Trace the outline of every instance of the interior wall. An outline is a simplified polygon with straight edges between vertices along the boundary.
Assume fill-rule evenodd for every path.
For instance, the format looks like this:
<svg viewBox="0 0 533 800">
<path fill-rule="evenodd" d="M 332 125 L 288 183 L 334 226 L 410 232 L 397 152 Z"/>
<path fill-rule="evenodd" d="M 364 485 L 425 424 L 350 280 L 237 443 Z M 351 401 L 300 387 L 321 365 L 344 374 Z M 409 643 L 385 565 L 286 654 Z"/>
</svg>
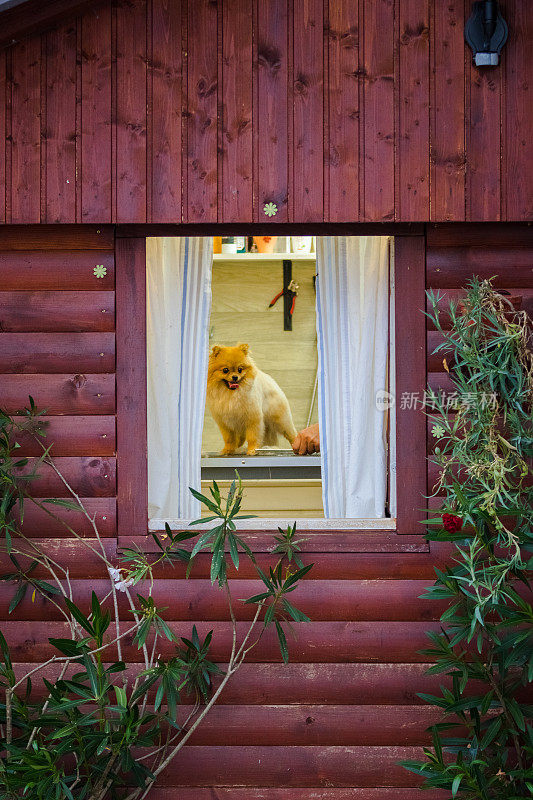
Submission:
<svg viewBox="0 0 533 800">
<path fill-rule="evenodd" d="M 283 331 L 283 297 L 279 299 L 273 308 L 268 305 L 283 287 L 283 266 L 280 260 L 253 262 L 253 256 L 247 261 L 214 261 L 212 277 L 212 306 L 210 322 L 210 344 L 233 345 L 240 341 L 249 343 L 252 355 L 259 369 L 271 375 L 278 383 L 287 396 L 297 431 L 306 426 L 314 389 L 317 367 L 316 319 L 316 298 L 313 279 L 317 268 L 314 259 L 293 261 L 293 278 L 299 286 L 293 317 L 293 331 Z M 202 452 L 218 453 L 223 448 L 223 441 L 219 430 L 206 405 Z M 318 398 L 316 398 L 310 423 L 318 422 Z M 288 442 L 280 437 L 278 447 L 289 448 Z"/>
</svg>

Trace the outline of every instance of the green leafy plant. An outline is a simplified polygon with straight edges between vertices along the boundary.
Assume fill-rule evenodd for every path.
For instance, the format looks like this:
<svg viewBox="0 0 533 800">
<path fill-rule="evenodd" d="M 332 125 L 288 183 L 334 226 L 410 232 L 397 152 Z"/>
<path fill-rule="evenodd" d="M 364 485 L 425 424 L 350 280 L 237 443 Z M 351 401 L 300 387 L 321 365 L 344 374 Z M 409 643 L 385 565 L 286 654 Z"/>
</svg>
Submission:
<svg viewBox="0 0 533 800">
<path fill-rule="evenodd" d="M 270 626 L 276 631 L 283 661 L 289 660 L 285 627 L 293 622 L 307 621 L 307 617 L 285 598 L 312 567 L 292 558 L 299 549 L 292 526 L 276 538 L 272 550 L 279 558 L 267 576 L 256 563 L 255 556 L 238 529 L 244 488 L 238 475 L 224 498 L 214 481 L 208 497 L 190 489 L 210 513 L 207 518 L 195 520 L 187 531 L 153 534 L 158 554 L 152 555 L 137 547 L 126 548 L 115 564 L 107 556 L 95 522 L 55 464 L 43 443 L 41 455 L 29 471 L 28 459 L 17 457 L 17 439 L 23 431 L 41 441 L 46 432 L 31 397 L 29 408 L 14 418 L 0 411 L 0 527 L 3 535 L 1 547 L 13 566 L 0 579 L 15 586 L 9 612 L 15 613 L 30 591 L 52 605 L 66 624 L 68 636 L 49 639 L 50 657 L 22 674 L 12 660 L 8 642 L 0 632 L 0 680 L 6 699 L 0 706 L 1 745 L 0 758 L 0 796 L 7 799 L 56 800 L 140 800 L 148 795 L 163 770 L 171 763 L 215 704 L 227 683 Z M 202 638 L 194 625 L 190 637 L 177 637 L 152 594 L 159 565 L 187 562 L 187 575 L 200 552 L 211 552 L 211 578 L 226 594 L 231 630 L 231 648 L 224 671 L 210 658 L 212 631 Z M 109 589 L 102 598 L 93 592 L 87 609 L 74 602 L 68 569 L 35 540 L 25 537 L 21 524 L 28 501 L 64 524 L 73 538 L 102 562 L 109 577 Z M 243 556 L 252 562 L 265 591 L 241 602 L 256 606 L 252 621 L 240 632 L 228 572 L 229 563 L 237 570 Z M 38 500 L 31 496 L 31 485 L 43 464 L 54 471 L 72 499 Z M 54 505 L 83 513 L 92 528 L 93 538 L 83 538 L 54 512 Z M 119 611 L 119 594 L 124 596 L 131 615 L 127 622 Z M 142 669 L 136 666 L 132 647 L 142 652 Z M 165 658 L 158 653 L 164 640 L 173 652 Z M 35 678 L 40 680 L 40 691 L 35 691 Z"/>
<path fill-rule="evenodd" d="M 464 302 L 450 305 L 450 328 L 445 328 L 439 308 L 441 297 L 429 292 L 429 316 L 444 339 L 438 349 L 456 389 L 452 405 L 443 394 L 432 396 L 434 433 L 437 443 L 432 459 L 440 472 L 434 494 L 444 498 L 441 509 L 428 519 L 429 540 L 453 542 L 453 557 L 444 570 L 436 569 L 437 581 L 422 597 L 447 602 L 440 631 L 429 634 L 431 646 L 422 652 L 434 663 L 428 672 L 444 676 L 440 695 L 419 695 L 443 711 L 443 720 L 432 727 L 433 748 L 424 748 L 425 760 L 404 762 L 404 766 L 425 778 L 424 786 L 444 789 L 453 796 L 475 800 L 513 800 L 533 795 L 533 761 L 532 706 L 525 702 L 533 680 L 533 612 L 531 604 L 530 572 L 533 565 L 533 511 L 530 467 L 533 454 L 533 361 L 530 348 L 531 324 L 525 312 L 516 312 L 509 301 L 487 281 L 469 281 Z"/>
</svg>

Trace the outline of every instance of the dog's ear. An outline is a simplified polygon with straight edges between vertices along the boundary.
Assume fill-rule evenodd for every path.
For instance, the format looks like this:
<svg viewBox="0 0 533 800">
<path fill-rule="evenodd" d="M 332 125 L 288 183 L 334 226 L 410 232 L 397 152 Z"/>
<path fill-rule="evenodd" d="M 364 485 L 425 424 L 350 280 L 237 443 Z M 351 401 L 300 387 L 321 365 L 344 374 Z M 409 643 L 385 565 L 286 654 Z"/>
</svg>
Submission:
<svg viewBox="0 0 533 800">
<path fill-rule="evenodd" d="M 211 356 L 216 357 L 220 353 L 222 348 L 218 345 L 214 345 L 211 350 Z"/>
<path fill-rule="evenodd" d="M 238 343 L 237 346 L 245 355 L 248 354 L 249 350 L 249 344 L 247 343 Z"/>
</svg>

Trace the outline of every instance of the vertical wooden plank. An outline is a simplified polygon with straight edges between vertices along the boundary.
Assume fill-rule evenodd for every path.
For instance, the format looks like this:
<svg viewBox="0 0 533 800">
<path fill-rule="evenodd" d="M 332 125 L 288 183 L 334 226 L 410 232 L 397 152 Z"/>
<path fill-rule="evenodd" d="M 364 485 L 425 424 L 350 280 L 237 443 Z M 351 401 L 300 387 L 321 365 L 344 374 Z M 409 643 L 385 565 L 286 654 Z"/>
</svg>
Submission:
<svg viewBox="0 0 533 800">
<path fill-rule="evenodd" d="M 152 136 L 151 149 L 152 171 L 152 221 L 160 223 L 167 222 L 181 222 L 182 217 L 181 194 L 181 160 L 182 138 L 181 132 L 182 116 L 182 72 L 181 41 L 182 33 L 181 18 L 182 10 L 180 0 L 153 0 L 152 31 L 153 54 L 152 71 Z"/>
<path fill-rule="evenodd" d="M 431 43 L 433 67 L 432 74 L 433 111 L 431 121 L 431 221 L 465 221 L 465 139 L 464 42 L 463 25 L 465 0 L 449 0 L 448 3 L 434 3 L 433 34 Z"/>
<path fill-rule="evenodd" d="M 288 71 L 288 27 L 287 0 L 270 0 L 266 3 L 259 0 L 257 12 L 257 130 L 258 141 L 257 150 L 258 198 L 257 221 L 266 222 L 288 222 L 288 108 L 287 93 Z M 276 214 L 270 217 L 264 214 L 264 206 L 273 202 L 277 208 Z"/>
<path fill-rule="evenodd" d="M 0 53 L 0 224 L 6 223 L 6 140 L 7 136 L 6 125 L 7 85 L 7 62 L 5 53 Z"/>
<path fill-rule="evenodd" d="M 328 222 L 355 221 L 359 218 L 359 97 L 358 74 L 358 0 L 339 0 L 329 5 L 329 16 L 327 32 L 328 51 L 327 55 L 328 69 L 328 116 L 329 144 L 327 163 L 327 176 L 329 205 Z"/>
<path fill-rule="evenodd" d="M 292 196 L 294 219 L 300 222 L 324 220 L 324 157 L 323 153 L 324 139 L 324 103 L 323 98 L 324 76 L 323 0 L 293 0 L 293 169 Z"/>
<path fill-rule="evenodd" d="M 394 26 L 394 0 L 361 0 L 360 23 L 363 27 L 361 76 L 363 81 L 363 147 L 362 158 L 363 192 L 362 219 L 369 221 L 392 220 L 394 216 Z"/>
<path fill-rule="evenodd" d="M 76 21 L 45 33 L 46 73 L 46 119 L 44 127 L 43 155 L 45 162 L 46 184 L 44 188 L 44 221 L 48 223 L 72 223 L 76 221 L 76 62 L 77 36 Z"/>
<path fill-rule="evenodd" d="M 97 12 L 84 15 L 81 21 L 82 28 L 81 69 L 81 129 L 80 152 L 81 172 L 79 192 L 82 222 L 111 222 L 111 152 L 112 148 L 111 109 L 111 7 L 98 7 Z"/>
<path fill-rule="evenodd" d="M 426 506 L 425 496 L 427 491 L 426 434 L 426 418 L 421 404 L 426 386 L 426 319 L 424 314 L 425 306 L 425 237 L 421 236 L 395 237 L 394 243 L 396 324 L 395 328 L 396 378 L 397 526 L 398 533 L 424 533 L 419 521 L 424 518 L 422 509 Z"/>
<path fill-rule="evenodd" d="M 223 115 L 222 126 L 222 196 L 219 200 L 222 213 L 221 221 L 228 222 L 253 221 L 252 196 L 252 17 L 250 0 L 224 0 L 222 42 L 223 49 L 222 100 Z"/>
<path fill-rule="evenodd" d="M 510 28 L 510 39 L 503 52 L 502 57 L 506 78 L 506 91 L 504 112 L 505 128 L 504 173 L 505 219 L 510 220 L 533 220 L 533 183 L 531 176 L 533 161 L 533 68 L 532 55 L 533 31 L 533 4 L 529 2 L 506 3 L 505 14 Z"/>
<path fill-rule="evenodd" d="M 398 175 L 399 179 L 398 192 L 399 206 L 396 210 L 396 217 L 403 221 L 423 221 L 428 218 L 429 200 L 429 111 L 430 104 L 429 83 L 429 0 L 404 0 L 398 4 L 399 22 L 399 90 Z"/>
<path fill-rule="evenodd" d="M 40 222 L 40 135 L 41 89 L 40 80 L 41 58 L 41 40 L 39 36 L 34 36 L 14 46 L 12 53 L 12 102 L 15 112 L 12 116 L 12 141 L 11 222 L 16 223 L 25 223 Z"/>
<path fill-rule="evenodd" d="M 115 252 L 116 293 L 116 375 L 117 397 L 117 523 L 119 537 L 147 535 L 147 479 L 146 342 L 146 253 L 145 238 L 117 238 Z"/>
<path fill-rule="evenodd" d="M 6 79 L 5 138 L 5 174 L 6 178 L 5 195 L 5 216 L 6 224 L 11 223 L 12 211 L 12 107 L 13 85 L 12 65 L 13 57 L 13 48 L 9 48 L 5 53 L 6 65 Z"/>
<path fill-rule="evenodd" d="M 469 123 L 467 130 L 467 219 L 471 221 L 499 221 L 501 217 L 500 209 L 501 181 L 501 69 L 476 68 L 469 59 L 470 65 L 467 71 L 467 79 L 469 86 Z"/>
<path fill-rule="evenodd" d="M 218 5 L 210 0 L 188 0 L 188 73 L 187 92 L 188 96 L 187 119 L 187 173 L 188 199 L 187 222 L 217 222 L 217 45 Z"/>
<path fill-rule="evenodd" d="M 146 222 L 147 194 L 147 37 L 147 11 L 146 0 L 120 0 L 116 9 L 116 79 L 117 83 L 116 108 L 116 222 Z"/>
</svg>

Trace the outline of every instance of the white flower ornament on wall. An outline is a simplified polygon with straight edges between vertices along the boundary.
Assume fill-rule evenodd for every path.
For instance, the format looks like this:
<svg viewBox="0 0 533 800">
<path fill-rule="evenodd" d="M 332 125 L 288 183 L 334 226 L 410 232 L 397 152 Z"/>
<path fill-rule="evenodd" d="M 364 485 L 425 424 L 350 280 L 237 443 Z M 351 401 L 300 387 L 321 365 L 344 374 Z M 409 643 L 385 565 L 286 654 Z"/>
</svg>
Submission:
<svg viewBox="0 0 533 800">
<path fill-rule="evenodd" d="M 266 215 L 270 217 L 274 216 L 277 212 L 277 206 L 274 202 L 270 202 L 265 204 L 264 209 L 263 208 L 265 215 Z"/>
</svg>

